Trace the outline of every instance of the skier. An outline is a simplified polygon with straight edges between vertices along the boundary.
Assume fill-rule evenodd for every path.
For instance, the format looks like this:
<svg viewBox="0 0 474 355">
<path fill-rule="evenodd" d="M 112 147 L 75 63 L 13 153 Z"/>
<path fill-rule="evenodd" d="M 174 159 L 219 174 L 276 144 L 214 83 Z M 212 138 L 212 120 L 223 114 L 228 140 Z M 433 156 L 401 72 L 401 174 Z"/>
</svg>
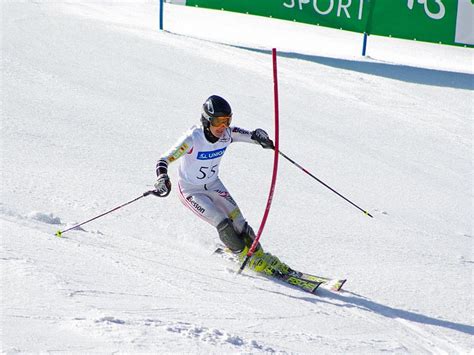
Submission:
<svg viewBox="0 0 474 355">
<path fill-rule="evenodd" d="M 242 214 L 237 204 L 219 178 L 218 174 L 220 162 L 228 146 L 234 142 L 242 142 L 259 144 L 266 149 L 273 149 L 275 145 L 264 130 L 258 128 L 251 132 L 235 126 L 231 127 L 232 115 L 231 107 L 225 99 L 216 95 L 212 95 L 202 105 L 201 126 L 194 126 L 188 130 L 184 136 L 179 139 L 175 146 L 159 158 L 156 167 L 157 179 L 154 194 L 163 197 L 167 196 L 171 189 L 171 182 L 168 173 L 168 165 L 181 157 L 178 173 L 178 184 L 179 196 L 183 204 L 201 218 L 216 228 L 220 239 L 240 260 L 244 259 L 256 236 L 254 232 Z M 269 253 L 265 253 L 259 244 L 248 263 L 249 267 L 255 271 L 270 274 L 277 272 L 284 274 L 290 269 L 276 257 Z"/>
</svg>

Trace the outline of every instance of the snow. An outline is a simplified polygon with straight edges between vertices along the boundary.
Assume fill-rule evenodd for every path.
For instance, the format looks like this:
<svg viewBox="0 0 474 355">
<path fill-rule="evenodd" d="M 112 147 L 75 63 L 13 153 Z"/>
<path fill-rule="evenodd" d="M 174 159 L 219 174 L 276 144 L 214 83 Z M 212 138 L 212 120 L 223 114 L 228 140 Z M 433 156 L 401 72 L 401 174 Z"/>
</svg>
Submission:
<svg viewBox="0 0 474 355">
<path fill-rule="evenodd" d="M 1 352 L 70 352 L 303 353 L 469 353 L 473 351 L 473 147 L 473 49 L 374 37 L 369 37 L 368 58 L 360 57 L 362 37 L 357 34 L 250 16 L 166 4 L 165 32 L 158 31 L 158 2 L 91 1 L 2 1 L 2 189 L 0 209 L 1 237 Z M 247 271 L 239 277 L 234 273 L 238 266 L 211 254 L 218 239 L 216 231 L 182 206 L 174 190 L 166 200 L 150 196 L 58 238 L 54 234 L 133 199 L 152 187 L 156 160 L 188 128 L 198 122 L 202 101 L 214 92 L 228 98 L 234 109 L 234 124 L 249 129 L 264 128 L 273 136 L 272 46 L 279 49 L 280 149 L 319 178 L 375 216 L 370 219 L 282 158 L 273 204 L 262 238 L 262 246 L 295 268 L 324 275 L 348 277 L 344 293 L 322 290 L 312 295 Z M 272 152 L 247 144 L 235 144 L 228 149 L 221 168 L 221 177 L 254 229 L 258 229 L 267 197 L 273 162 Z M 177 166 L 171 164 L 170 175 L 175 183 Z"/>
</svg>

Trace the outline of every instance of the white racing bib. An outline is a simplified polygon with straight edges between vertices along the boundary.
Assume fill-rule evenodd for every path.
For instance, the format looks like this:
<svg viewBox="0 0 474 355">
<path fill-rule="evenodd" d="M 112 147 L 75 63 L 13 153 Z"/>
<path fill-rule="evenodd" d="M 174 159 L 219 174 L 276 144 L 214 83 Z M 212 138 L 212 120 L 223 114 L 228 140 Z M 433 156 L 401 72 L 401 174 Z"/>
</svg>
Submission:
<svg viewBox="0 0 474 355">
<path fill-rule="evenodd" d="M 180 158 L 180 166 L 178 170 L 179 180 L 195 185 L 201 185 L 208 184 L 216 180 L 218 177 L 220 161 L 228 146 L 233 142 L 242 141 L 240 142 L 257 143 L 251 139 L 251 132 L 235 127 L 226 129 L 224 133 L 216 143 L 209 142 L 205 137 L 202 127 L 193 126 L 177 143 L 172 149 L 163 155 L 160 159 L 170 163 Z"/>
</svg>

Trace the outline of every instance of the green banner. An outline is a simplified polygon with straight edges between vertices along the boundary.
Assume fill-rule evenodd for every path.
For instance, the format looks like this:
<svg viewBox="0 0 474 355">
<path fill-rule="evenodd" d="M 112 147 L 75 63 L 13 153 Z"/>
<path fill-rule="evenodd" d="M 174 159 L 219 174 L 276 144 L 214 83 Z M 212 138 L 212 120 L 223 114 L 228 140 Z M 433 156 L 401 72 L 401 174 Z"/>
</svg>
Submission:
<svg viewBox="0 0 474 355">
<path fill-rule="evenodd" d="M 466 45 L 470 47 L 474 46 L 474 0 L 166 0 L 171 3 L 257 15 L 346 30 L 376 35 L 455 45 Z"/>
<path fill-rule="evenodd" d="M 376 0 L 373 12 L 373 17 L 369 31 L 369 33 L 382 36 L 387 36 L 448 44 L 454 44 L 457 9 L 457 0 L 442 1 L 438 0 L 429 0 L 421 2 L 416 0 L 392 0 L 386 1 Z"/>
</svg>

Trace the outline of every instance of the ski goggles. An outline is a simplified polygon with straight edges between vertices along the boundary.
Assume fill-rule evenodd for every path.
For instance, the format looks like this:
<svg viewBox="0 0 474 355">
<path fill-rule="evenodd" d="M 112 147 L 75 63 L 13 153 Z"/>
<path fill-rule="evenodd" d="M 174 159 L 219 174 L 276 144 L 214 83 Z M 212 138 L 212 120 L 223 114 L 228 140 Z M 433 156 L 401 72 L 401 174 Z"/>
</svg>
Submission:
<svg viewBox="0 0 474 355">
<path fill-rule="evenodd" d="M 210 118 L 210 122 L 212 126 L 217 127 L 219 127 L 223 125 L 227 127 L 229 127 L 231 123 L 232 119 L 232 118 L 231 114 L 230 116 L 224 116 L 214 117 Z"/>
</svg>

